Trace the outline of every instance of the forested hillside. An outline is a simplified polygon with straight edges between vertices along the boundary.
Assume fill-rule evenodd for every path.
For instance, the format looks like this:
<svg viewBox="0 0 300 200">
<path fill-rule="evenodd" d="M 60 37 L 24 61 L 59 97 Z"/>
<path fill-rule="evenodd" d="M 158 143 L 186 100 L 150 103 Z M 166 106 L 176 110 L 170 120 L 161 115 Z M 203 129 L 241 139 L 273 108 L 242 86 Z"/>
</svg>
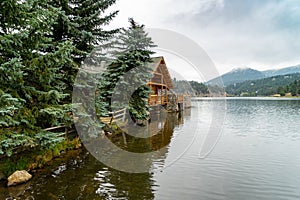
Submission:
<svg viewBox="0 0 300 200">
<path fill-rule="evenodd" d="M 238 83 L 249 80 L 254 80 L 262 78 L 266 78 L 265 77 L 264 73 L 260 72 L 260 71 L 249 68 L 242 68 L 238 69 L 235 69 L 221 76 L 211 80 L 206 83 L 209 85 L 220 85 L 221 82 L 223 82 L 224 86 L 229 86 L 227 85 Z"/>
<path fill-rule="evenodd" d="M 300 73 L 300 65 L 296 65 L 298 66 L 293 66 L 279 69 L 271 70 L 262 71 L 265 75 L 267 77 L 271 77 L 280 75 L 284 75 L 296 73 Z"/>
<path fill-rule="evenodd" d="M 272 95 L 277 94 L 279 89 L 281 90 L 280 93 L 283 94 L 283 92 L 290 92 L 290 89 L 285 87 L 294 82 L 300 80 L 300 73 L 295 73 L 297 74 L 284 75 L 261 79 L 257 80 L 247 81 L 240 83 L 233 84 L 226 87 L 226 91 L 229 95 L 242 96 L 268 96 Z M 293 93 L 295 95 L 296 95 L 294 91 Z"/>
<path fill-rule="evenodd" d="M 254 69 L 248 68 L 240 68 L 234 69 L 231 71 L 207 82 L 208 85 L 220 85 L 221 82 L 223 82 L 224 86 L 228 86 L 232 84 L 239 83 L 250 80 L 255 80 L 277 76 L 284 75 L 292 74 L 296 73 L 300 73 L 300 65 L 296 65 L 298 66 L 284 67 L 286 68 L 268 70 L 264 71 L 259 71 Z"/>
<path fill-rule="evenodd" d="M 195 81 L 178 80 L 174 79 L 173 81 L 174 85 L 174 92 L 181 94 L 188 94 L 195 97 L 203 97 L 220 96 L 224 96 L 225 94 L 225 89 L 219 86 L 213 85 L 207 85 L 204 83 L 202 83 Z"/>
</svg>

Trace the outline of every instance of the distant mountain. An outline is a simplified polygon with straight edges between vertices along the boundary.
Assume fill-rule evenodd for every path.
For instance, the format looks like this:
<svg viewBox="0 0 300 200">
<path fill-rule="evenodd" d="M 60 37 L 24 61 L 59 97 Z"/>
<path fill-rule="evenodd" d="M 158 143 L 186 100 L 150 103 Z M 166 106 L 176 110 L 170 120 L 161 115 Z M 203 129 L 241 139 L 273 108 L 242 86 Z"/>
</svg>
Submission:
<svg viewBox="0 0 300 200">
<path fill-rule="evenodd" d="M 238 83 L 243 82 L 249 80 L 254 80 L 264 78 L 266 77 L 264 73 L 260 71 L 249 68 L 237 68 L 239 69 L 235 69 L 221 76 L 211 80 L 206 83 L 209 85 L 221 85 L 221 79 L 223 82 L 224 86 L 228 86 L 229 85 Z"/>
<path fill-rule="evenodd" d="M 263 73 L 264 73 L 266 77 L 278 76 L 279 75 L 284 75 L 296 73 L 300 73 L 300 65 L 296 65 L 298 66 L 294 66 L 280 69 L 276 70 L 271 70 L 263 71 Z"/>
<path fill-rule="evenodd" d="M 233 84 L 239 83 L 250 80 L 256 80 L 264 78 L 291 74 L 300 73 L 300 65 L 289 67 L 288 67 L 280 69 L 274 70 L 259 71 L 254 69 L 248 68 L 238 68 L 231 71 L 221 76 L 211 80 L 206 83 L 209 85 L 217 85 L 222 86 L 221 82 L 223 81 L 223 83 L 225 87 L 230 85 Z"/>
<path fill-rule="evenodd" d="M 239 83 L 233 84 L 226 87 L 226 92 L 230 95 L 234 95 L 238 96 L 242 95 L 253 96 L 267 96 L 272 95 L 278 93 L 278 88 L 280 87 L 284 87 L 294 82 L 295 81 L 300 80 L 300 73 L 295 73 L 291 74 L 285 75 L 280 75 L 256 80 L 246 81 Z"/>
</svg>

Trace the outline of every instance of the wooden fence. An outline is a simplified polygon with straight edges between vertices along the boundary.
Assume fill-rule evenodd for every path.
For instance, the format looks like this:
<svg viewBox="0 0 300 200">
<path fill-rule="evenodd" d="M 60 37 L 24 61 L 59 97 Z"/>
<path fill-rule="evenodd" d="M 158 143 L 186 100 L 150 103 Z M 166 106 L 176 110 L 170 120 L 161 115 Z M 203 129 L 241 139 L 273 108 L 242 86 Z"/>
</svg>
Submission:
<svg viewBox="0 0 300 200">
<path fill-rule="evenodd" d="M 107 124 L 111 124 L 113 122 L 125 122 L 126 118 L 126 108 L 113 112 L 109 113 L 113 116 L 109 117 L 101 117 L 100 120 L 105 123 Z"/>
</svg>

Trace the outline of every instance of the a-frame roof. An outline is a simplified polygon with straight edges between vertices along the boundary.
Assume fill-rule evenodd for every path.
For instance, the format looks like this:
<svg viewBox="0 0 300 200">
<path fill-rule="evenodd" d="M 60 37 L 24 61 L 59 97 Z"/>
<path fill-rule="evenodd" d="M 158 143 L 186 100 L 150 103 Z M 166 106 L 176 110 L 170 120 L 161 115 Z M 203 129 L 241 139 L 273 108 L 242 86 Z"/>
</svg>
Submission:
<svg viewBox="0 0 300 200">
<path fill-rule="evenodd" d="M 152 60 L 152 62 L 148 64 L 148 67 L 153 70 L 154 76 L 151 80 L 152 85 L 156 85 L 154 84 L 160 85 L 164 85 L 168 88 L 171 89 L 174 87 L 173 84 L 169 71 L 166 65 L 165 61 L 163 57 L 153 57 Z M 162 81 L 158 81 L 159 77 L 159 75 L 161 75 L 163 80 Z"/>
</svg>

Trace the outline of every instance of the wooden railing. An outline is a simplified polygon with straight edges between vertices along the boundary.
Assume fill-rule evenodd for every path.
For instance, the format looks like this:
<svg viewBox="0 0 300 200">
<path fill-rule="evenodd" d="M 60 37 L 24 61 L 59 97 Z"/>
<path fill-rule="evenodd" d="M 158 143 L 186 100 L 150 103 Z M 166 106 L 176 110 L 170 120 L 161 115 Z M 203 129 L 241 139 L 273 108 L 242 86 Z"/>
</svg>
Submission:
<svg viewBox="0 0 300 200">
<path fill-rule="evenodd" d="M 168 98 L 167 96 L 155 95 L 151 95 L 149 98 L 148 102 L 150 106 L 151 104 L 151 106 L 154 105 L 163 105 L 167 103 L 168 103 Z"/>
<path fill-rule="evenodd" d="M 102 117 L 100 118 L 102 122 L 106 123 L 107 124 L 111 124 L 113 122 L 125 122 L 126 116 L 126 108 L 123 109 L 109 113 L 110 115 L 111 113 L 111 117 Z"/>
<path fill-rule="evenodd" d="M 183 103 L 184 101 L 184 95 L 177 95 L 177 102 L 179 103 Z"/>
<path fill-rule="evenodd" d="M 120 121 L 125 122 L 126 112 L 126 108 L 113 112 L 112 120 L 115 121 Z"/>
<path fill-rule="evenodd" d="M 157 95 L 150 95 L 149 100 L 148 101 L 149 105 L 154 105 L 161 104 L 161 98 Z"/>
</svg>

